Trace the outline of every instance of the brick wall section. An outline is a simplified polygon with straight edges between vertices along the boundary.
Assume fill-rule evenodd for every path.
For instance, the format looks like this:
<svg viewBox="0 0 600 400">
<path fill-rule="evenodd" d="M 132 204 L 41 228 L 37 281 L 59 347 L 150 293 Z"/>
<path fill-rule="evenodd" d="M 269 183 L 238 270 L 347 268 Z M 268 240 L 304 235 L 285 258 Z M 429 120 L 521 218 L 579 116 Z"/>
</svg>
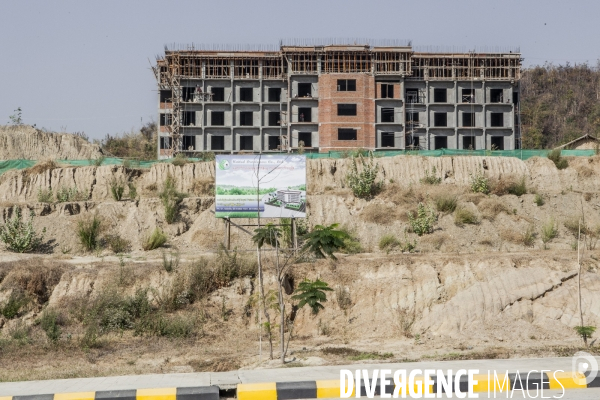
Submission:
<svg viewBox="0 0 600 400">
<path fill-rule="evenodd" d="M 375 91 L 375 81 L 373 75 L 361 74 L 321 74 L 319 78 L 319 143 L 320 151 L 325 152 L 338 149 L 359 148 L 375 149 L 375 131 L 374 127 L 375 117 L 375 107 L 374 103 Z M 357 141 L 338 141 L 338 128 L 350 128 L 357 129 Z M 340 103 L 357 105 L 357 116 L 337 116 L 337 107 Z M 337 79 L 356 79 L 356 91 L 337 91 Z"/>
</svg>

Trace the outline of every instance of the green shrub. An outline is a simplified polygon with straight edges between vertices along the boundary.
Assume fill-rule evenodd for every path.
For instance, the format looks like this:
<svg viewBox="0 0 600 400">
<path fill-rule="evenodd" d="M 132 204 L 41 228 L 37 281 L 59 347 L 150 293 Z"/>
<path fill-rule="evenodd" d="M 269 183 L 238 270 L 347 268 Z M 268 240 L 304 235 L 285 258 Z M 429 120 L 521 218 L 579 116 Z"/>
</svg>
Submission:
<svg viewBox="0 0 600 400">
<path fill-rule="evenodd" d="M 430 175 L 428 168 L 425 172 L 425 177 L 419 181 L 423 184 L 436 185 L 441 183 L 442 179 L 441 177 L 436 176 L 437 170 L 435 166 L 432 169 L 432 171 Z"/>
<path fill-rule="evenodd" d="M 170 252 L 168 256 L 167 253 L 163 251 L 162 254 L 162 261 L 163 269 L 168 273 L 172 272 L 178 268 L 180 259 L 180 255 L 179 252 Z"/>
<path fill-rule="evenodd" d="M 536 194 L 534 198 L 534 203 L 538 206 L 542 206 L 546 203 L 545 202 L 543 198 L 540 194 Z"/>
<path fill-rule="evenodd" d="M 199 155 L 200 162 L 201 161 L 206 161 L 204 162 L 210 161 L 214 161 L 215 159 L 215 153 L 213 152 L 201 152 Z"/>
<path fill-rule="evenodd" d="M 88 160 L 91 166 L 92 165 L 98 167 L 102 165 L 106 158 L 106 157 L 102 155 L 97 158 Z"/>
<path fill-rule="evenodd" d="M 165 210 L 165 218 L 166 222 L 170 224 L 174 222 L 178 218 L 180 205 L 182 200 L 187 196 L 183 193 L 178 192 L 176 188 L 177 184 L 176 179 L 169 173 L 166 178 L 161 191 L 159 194 L 159 198 L 160 198 Z"/>
<path fill-rule="evenodd" d="M 75 187 L 62 187 L 56 190 L 56 198 L 57 202 L 87 201 L 89 197 L 89 192 L 80 191 Z"/>
<path fill-rule="evenodd" d="M 176 166 L 182 166 L 190 162 L 189 161 L 189 160 L 184 153 L 177 153 L 175 157 L 171 160 L 171 163 Z"/>
<path fill-rule="evenodd" d="M 374 157 L 372 152 L 370 152 L 368 158 L 366 159 L 361 155 L 352 158 L 352 163 L 350 172 L 347 174 L 346 178 L 348 185 L 356 197 L 361 198 L 370 198 L 377 194 L 381 189 L 383 185 L 383 182 L 376 182 L 379 169 L 379 165 L 374 162 Z M 357 161 L 359 157 L 361 164 L 361 171 L 359 172 Z"/>
<path fill-rule="evenodd" d="M 559 170 L 565 169 L 567 168 L 569 164 L 567 160 L 561 156 L 561 149 L 555 149 L 551 151 L 550 151 L 547 156 L 555 165 Z"/>
<path fill-rule="evenodd" d="M 396 247 L 400 244 L 399 240 L 392 234 L 386 234 L 380 238 L 379 245 L 379 249 L 381 250 L 385 250 L 389 252 L 392 249 Z"/>
<path fill-rule="evenodd" d="M 519 196 L 523 195 L 527 193 L 526 181 L 524 175 L 519 181 L 511 182 L 507 189 L 508 193 L 514 195 Z"/>
<path fill-rule="evenodd" d="M 137 189 L 135 185 L 131 182 L 128 183 L 129 193 L 129 197 L 131 200 L 135 200 L 137 197 Z"/>
<path fill-rule="evenodd" d="M 479 219 L 476 214 L 467 208 L 460 207 L 455 210 L 454 215 L 454 222 L 456 226 L 463 226 L 466 224 L 479 224 Z"/>
<path fill-rule="evenodd" d="M 434 199 L 437 211 L 447 213 L 453 213 L 456 208 L 458 201 L 457 196 L 450 194 L 441 194 Z"/>
<path fill-rule="evenodd" d="M 38 236 L 33 226 L 33 211 L 30 212 L 30 218 L 28 222 L 23 221 L 20 208 L 15 207 L 12 217 L 7 221 L 5 225 L 0 226 L 0 239 L 9 251 L 21 253 L 28 253 L 36 250 L 42 245 L 45 228 L 42 230 L 42 234 Z"/>
<path fill-rule="evenodd" d="M 472 192 L 477 193 L 489 194 L 490 190 L 489 179 L 484 176 L 482 172 L 478 172 L 477 174 L 471 176 L 470 186 Z"/>
<path fill-rule="evenodd" d="M 183 315 L 167 316 L 161 312 L 157 312 L 148 315 L 140 320 L 136 325 L 134 334 L 140 336 L 158 336 L 172 338 L 187 338 L 193 336 L 196 326 L 196 322 L 193 318 L 184 316 Z"/>
<path fill-rule="evenodd" d="M 125 296 L 113 287 L 106 287 L 100 291 L 97 297 L 85 300 L 81 307 L 78 317 L 86 326 L 91 326 L 96 328 L 96 334 L 99 335 L 113 331 L 121 331 L 129 329 L 133 329 L 136 319 L 143 317 L 151 312 L 152 308 L 147 296 L 148 289 L 138 289 L 134 295 L 129 297 Z"/>
<path fill-rule="evenodd" d="M 104 239 L 105 239 L 106 243 L 111 250 L 115 253 L 125 253 L 130 251 L 131 247 L 131 242 L 128 240 L 123 238 L 117 234 L 110 235 L 106 235 Z"/>
<path fill-rule="evenodd" d="M 29 301 L 23 294 L 19 292 L 13 291 L 5 304 L 0 308 L 0 312 L 4 317 L 8 319 L 12 319 L 18 316 L 21 310 Z"/>
<path fill-rule="evenodd" d="M 532 247 L 534 243 L 536 235 L 535 230 L 533 225 L 530 225 L 525 231 L 522 235 L 522 242 L 524 246 L 528 247 Z"/>
<path fill-rule="evenodd" d="M 21 344 L 26 344 L 30 343 L 30 327 L 21 320 L 17 320 L 15 324 L 10 328 L 9 333 L 10 337 L 15 340 Z"/>
<path fill-rule="evenodd" d="M 121 179 L 113 176 L 109 181 L 109 185 L 112 196 L 115 201 L 119 201 L 122 199 L 125 189 L 125 182 Z"/>
<path fill-rule="evenodd" d="M 413 232 L 420 236 L 433 232 L 433 227 L 437 219 L 434 210 L 430 206 L 426 206 L 421 202 L 419 202 L 417 210 L 416 217 L 411 211 L 408 214 L 409 223 Z"/>
<path fill-rule="evenodd" d="M 142 246 L 145 251 L 153 250 L 162 246 L 167 242 L 167 236 L 159 227 L 155 227 L 151 234 L 146 237 L 143 242 Z"/>
<path fill-rule="evenodd" d="M 39 321 L 40 322 L 40 326 L 45 333 L 47 337 L 51 342 L 56 343 L 60 339 L 61 333 L 61 329 L 59 325 L 59 315 L 55 311 L 46 309 L 43 313 Z"/>
<path fill-rule="evenodd" d="M 77 223 L 77 235 L 79 239 L 80 243 L 85 250 L 90 251 L 95 250 L 98 246 L 98 242 L 101 229 L 101 220 L 97 214 L 89 215 L 85 217 L 80 218 Z"/>
<path fill-rule="evenodd" d="M 39 189 L 38 192 L 37 196 L 38 202 L 43 203 L 52 203 L 54 199 L 54 195 L 52 189 Z"/>
<path fill-rule="evenodd" d="M 558 235 L 558 231 L 555 220 L 551 218 L 542 226 L 541 231 L 541 239 L 544 245 L 546 248 L 546 244 L 556 237 Z"/>
</svg>

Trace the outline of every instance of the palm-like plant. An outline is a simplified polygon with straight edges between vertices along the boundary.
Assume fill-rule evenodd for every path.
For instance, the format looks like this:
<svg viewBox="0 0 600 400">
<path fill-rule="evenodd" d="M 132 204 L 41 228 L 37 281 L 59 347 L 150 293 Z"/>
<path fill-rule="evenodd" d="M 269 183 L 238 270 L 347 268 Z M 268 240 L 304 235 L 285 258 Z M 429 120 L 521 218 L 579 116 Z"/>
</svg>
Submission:
<svg viewBox="0 0 600 400">
<path fill-rule="evenodd" d="M 307 305 L 311 308 L 313 315 L 317 315 L 324 307 L 322 303 L 327 301 L 327 297 L 325 291 L 332 291 L 333 289 L 329 287 L 327 283 L 317 278 L 314 282 L 306 279 L 300 283 L 298 287 L 295 291 L 296 294 L 291 298 L 295 300 L 299 300 L 298 309 L 302 308 L 303 306 Z"/>
<path fill-rule="evenodd" d="M 333 253 L 334 252 L 344 247 L 344 241 L 351 238 L 349 234 L 342 230 L 337 230 L 338 224 L 333 224 L 327 227 L 320 225 L 315 226 L 313 230 L 308 234 L 304 235 L 305 243 L 302 250 L 307 250 L 314 254 L 318 258 L 325 258 L 328 256 L 335 260 L 336 258 Z"/>
</svg>

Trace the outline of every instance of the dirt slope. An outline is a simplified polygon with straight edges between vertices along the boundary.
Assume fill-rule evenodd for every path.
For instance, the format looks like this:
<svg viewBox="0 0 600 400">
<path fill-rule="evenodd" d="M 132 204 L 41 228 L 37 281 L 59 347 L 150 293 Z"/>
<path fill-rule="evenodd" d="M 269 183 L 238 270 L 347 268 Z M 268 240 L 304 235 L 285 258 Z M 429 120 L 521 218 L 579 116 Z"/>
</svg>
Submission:
<svg viewBox="0 0 600 400">
<path fill-rule="evenodd" d="M 31 160 L 52 159 L 71 159 L 75 160 L 82 159 L 92 159 L 97 158 L 102 154 L 99 146 L 90 143 L 81 138 L 74 135 L 48 132 L 40 130 L 28 125 L 17 125 L 15 126 L 0 126 L 0 160 L 25 159 Z"/>
<path fill-rule="evenodd" d="M 341 223 L 359 240 L 362 250 L 356 255 L 340 255 L 340 261 L 313 261 L 293 266 L 294 280 L 322 278 L 337 290 L 331 293 L 325 310 L 315 318 L 305 309 L 298 314 L 291 349 L 299 364 L 346 362 L 352 352 L 391 352 L 393 359 L 541 356 L 572 354 L 580 343 L 572 328 L 578 324 L 576 257 L 573 223 L 583 216 L 589 233 L 584 246 L 582 286 L 585 323 L 597 326 L 600 322 L 600 279 L 598 272 L 600 229 L 600 157 L 570 159 L 569 169 L 557 170 L 551 160 L 536 158 L 524 162 L 517 159 L 486 157 L 451 157 L 431 158 L 401 156 L 379 159 L 385 189 L 371 200 L 356 199 L 343 182 L 351 160 L 313 160 L 309 161 L 308 225 Z M 223 239 L 223 223 L 211 213 L 214 201 L 212 194 L 214 163 L 192 163 L 180 167 L 161 163 L 145 171 L 113 166 L 50 169 L 42 172 L 12 171 L 0 177 L 0 225 L 20 207 L 35 214 L 34 226 L 39 230 L 46 227 L 49 253 L 21 256 L 0 249 L 0 306 L 6 303 L 15 289 L 46 291 L 45 300 L 32 305 L 21 317 L 0 321 L 0 362 L 14 363 L 16 369 L 0 374 L 0 379 L 38 378 L 256 367 L 259 327 L 255 279 L 246 278 L 227 283 L 208 297 L 167 315 L 195 320 L 198 331 L 185 339 L 134 336 L 132 330 L 102 335 L 102 346 L 85 350 L 79 344 L 84 334 L 84 320 L 76 319 L 81 311 L 76 305 L 99 297 L 112 285 L 131 297 L 139 289 L 147 289 L 150 300 L 158 303 L 168 296 L 179 276 L 202 257 L 212 257 Z M 102 219 L 103 235 L 117 234 L 131 242 L 131 252 L 120 261 L 108 248 L 86 254 L 79 246 L 75 230 L 79 219 L 97 213 Z M 468 209 L 476 216 L 477 224 L 456 224 L 454 213 L 438 212 L 434 232 L 420 237 L 409 231 L 408 215 L 421 202 L 434 206 L 441 196 L 455 197 L 458 208 Z M 158 193 L 168 174 L 176 178 L 178 190 L 188 193 L 176 222 L 167 225 Z M 62 347 L 54 352 L 36 321 L 47 306 L 64 312 Z M 87 201 L 48 204 L 36 202 L 39 190 L 74 188 L 87 193 Z M 168 249 L 143 252 L 142 240 L 157 225 L 169 235 Z M 116 202 L 110 195 L 110 181 L 116 179 L 136 185 L 139 197 Z M 483 195 L 470 192 L 470 176 L 478 172 L 490 178 L 498 194 Z M 397 247 L 388 252 L 379 248 L 380 238 L 390 233 L 403 242 L 415 242 L 417 253 L 404 253 Z M 252 260 L 253 247 L 248 234 L 232 229 L 232 246 Z M 162 265 L 162 250 L 169 254 L 177 248 L 181 258 L 178 271 L 167 274 Z M 524 177 L 528 193 L 518 196 L 499 191 L 498 187 Z M 28 357 L 23 357 L 22 343 L 12 338 L 21 325 L 30 326 Z M 425 185 L 419 180 L 435 169 L 443 181 L 438 185 Z M 267 291 L 275 287 L 268 253 L 265 258 Z M 543 243 L 543 229 L 553 222 L 558 236 Z M 27 277 L 21 270 L 48 272 L 47 279 Z M 31 375 L 33 364 L 44 366 Z M 343 348 L 333 352 L 328 347 Z"/>
</svg>

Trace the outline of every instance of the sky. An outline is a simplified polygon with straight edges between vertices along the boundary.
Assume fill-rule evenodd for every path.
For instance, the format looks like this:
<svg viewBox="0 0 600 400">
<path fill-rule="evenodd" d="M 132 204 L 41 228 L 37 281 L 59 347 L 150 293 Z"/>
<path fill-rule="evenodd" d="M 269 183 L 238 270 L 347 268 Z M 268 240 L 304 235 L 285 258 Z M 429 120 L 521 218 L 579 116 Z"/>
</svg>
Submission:
<svg viewBox="0 0 600 400">
<path fill-rule="evenodd" d="M 56 131 L 85 132 L 89 137 L 97 139 L 138 129 L 143 123 L 157 119 L 157 94 L 155 80 L 150 66 L 163 51 L 166 44 L 278 44 L 281 38 L 358 38 L 411 40 L 414 46 L 436 46 L 466 48 L 520 47 L 525 67 L 544 64 L 587 63 L 595 65 L 600 56 L 600 0 L 594 0 L 362 0 L 275 0 L 242 1 L 238 0 L 105 0 L 99 1 L 63 0 L 0 0 L 0 124 L 6 124 L 16 108 L 21 106 L 23 122 Z"/>
</svg>

